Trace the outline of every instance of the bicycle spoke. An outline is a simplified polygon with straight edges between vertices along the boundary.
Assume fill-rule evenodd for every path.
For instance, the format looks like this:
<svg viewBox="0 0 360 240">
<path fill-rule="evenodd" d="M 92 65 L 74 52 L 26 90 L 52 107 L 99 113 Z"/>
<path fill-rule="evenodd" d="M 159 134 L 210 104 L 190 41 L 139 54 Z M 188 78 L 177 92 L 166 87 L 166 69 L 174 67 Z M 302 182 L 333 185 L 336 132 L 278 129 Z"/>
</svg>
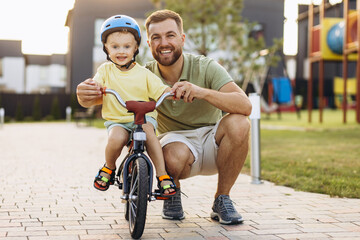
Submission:
<svg viewBox="0 0 360 240">
<path fill-rule="evenodd" d="M 132 187 L 129 195 L 131 196 L 134 195 L 134 192 L 137 192 L 138 186 L 138 176 L 136 176 L 136 179 L 135 177 L 133 188 Z"/>
<path fill-rule="evenodd" d="M 137 208 L 136 202 L 135 204 L 132 200 L 132 202 L 130 202 L 131 206 L 131 210 L 133 210 L 135 212 Z"/>
</svg>

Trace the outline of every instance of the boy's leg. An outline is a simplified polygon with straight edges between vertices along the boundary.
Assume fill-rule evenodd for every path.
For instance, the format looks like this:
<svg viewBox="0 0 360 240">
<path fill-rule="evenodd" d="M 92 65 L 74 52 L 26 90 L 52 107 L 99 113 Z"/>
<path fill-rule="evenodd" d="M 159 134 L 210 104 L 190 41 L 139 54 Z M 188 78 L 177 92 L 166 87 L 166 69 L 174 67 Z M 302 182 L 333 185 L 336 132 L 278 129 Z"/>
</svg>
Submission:
<svg viewBox="0 0 360 240">
<path fill-rule="evenodd" d="M 125 146 L 129 138 L 129 134 L 128 131 L 123 128 L 119 126 L 114 126 L 109 130 L 108 141 L 105 150 L 105 158 L 106 162 L 105 166 L 110 169 L 116 169 L 116 164 L 115 164 L 118 157 L 120 156 L 122 148 Z M 110 175 L 110 174 L 103 172 L 100 175 L 109 179 Z M 99 185 L 106 186 L 106 182 L 102 181 L 97 181 Z"/>
<path fill-rule="evenodd" d="M 160 143 L 159 142 L 155 133 L 153 125 L 151 123 L 147 123 L 143 125 L 143 128 L 146 134 L 147 138 L 146 143 L 147 151 L 155 167 L 156 171 L 156 176 L 159 177 L 164 175 L 168 175 L 165 168 L 165 164 L 163 154 Z M 161 187 L 171 184 L 170 185 L 173 183 L 169 180 L 163 180 L 161 183 Z M 175 191 L 175 189 L 171 188 L 164 190 L 165 195 Z"/>
</svg>

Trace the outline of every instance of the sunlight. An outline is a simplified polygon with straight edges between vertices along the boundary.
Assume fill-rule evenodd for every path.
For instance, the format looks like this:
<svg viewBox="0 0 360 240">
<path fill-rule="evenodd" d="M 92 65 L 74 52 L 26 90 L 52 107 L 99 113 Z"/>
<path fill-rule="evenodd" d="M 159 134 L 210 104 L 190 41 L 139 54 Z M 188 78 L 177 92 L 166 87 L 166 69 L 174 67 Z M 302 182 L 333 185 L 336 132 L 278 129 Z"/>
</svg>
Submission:
<svg viewBox="0 0 360 240">
<path fill-rule="evenodd" d="M 15 40 L 22 40 L 22 52 L 25 54 L 44 54 L 49 55 L 54 53 L 63 54 L 67 53 L 67 42 L 69 29 L 65 25 L 66 17 L 69 9 L 72 9 L 74 4 L 75 0 L 14 0 L 10 1 L 6 0 L 0 0 L 0 39 Z"/>
<path fill-rule="evenodd" d="M 296 1 L 290 0 L 285 0 L 284 3 L 284 15 L 285 19 L 284 24 L 284 31 L 283 29 L 284 34 L 283 51 L 285 55 L 296 55 L 298 50 L 298 26 L 297 22 L 298 14 L 298 5 Z"/>
</svg>

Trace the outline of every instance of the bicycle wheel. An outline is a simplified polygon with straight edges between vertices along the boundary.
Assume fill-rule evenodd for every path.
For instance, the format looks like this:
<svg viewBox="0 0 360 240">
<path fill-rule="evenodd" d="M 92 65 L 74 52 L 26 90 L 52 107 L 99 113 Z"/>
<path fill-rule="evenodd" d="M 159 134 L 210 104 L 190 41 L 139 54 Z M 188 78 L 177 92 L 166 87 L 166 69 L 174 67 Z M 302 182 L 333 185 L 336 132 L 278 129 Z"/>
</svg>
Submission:
<svg viewBox="0 0 360 240">
<path fill-rule="evenodd" d="M 127 209 L 128 213 L 129 223 L 129 227 L 130 233 L 133 238 L 137 239 L 141 237 L 143 233 L 145 225 L 148 197 L 149 176 L 148 175 L 148 167 L 145 159 L 139 158 L 134 161 L 130 185 L 130 189 Z"/>
</svg>

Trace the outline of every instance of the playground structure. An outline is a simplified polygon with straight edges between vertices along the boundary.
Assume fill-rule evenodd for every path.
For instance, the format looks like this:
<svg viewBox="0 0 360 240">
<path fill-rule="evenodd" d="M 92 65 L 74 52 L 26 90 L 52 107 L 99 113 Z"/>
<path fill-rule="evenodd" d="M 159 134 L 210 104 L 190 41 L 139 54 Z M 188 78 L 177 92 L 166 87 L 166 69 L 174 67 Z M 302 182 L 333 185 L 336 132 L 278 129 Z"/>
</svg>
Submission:
<svg viewBox="0 0 360 240">
<path fill-rule="evenodd" d="M 356 61 L 356 90 L 352 92 L 356 97 L 356 103 L 355 107 L 356 111 L 356 122 L 360 124 L 360 46 L 359 42 L 360 36 L 360 24 L 358 24 L 360 16 L 360 0 L 356 0 L 356 9 L 349 10 L 349 0 L 343 0 L 343 18 L 325 18 L 325 11 L 328 5 L 327 0 L 323 0 L 319 7 L 319 24 L 314 27 L 314 5 L 310 3 L 308 13 L 308 45 L 309 67 L 308 96 L 308 121 L 311 122 L 311 114 L 313 106 L 313 63 L 319 62 L 319 121 L 323 123 L 324 93 L 324 61 L 342 61 L 343 74 L 342 78 L 343 90 L 337 92 L 342 92 L 342 97 L 343 123 L 347 123 L 346 112 L 348 107 L 348 61 Z"/>
</svg>

